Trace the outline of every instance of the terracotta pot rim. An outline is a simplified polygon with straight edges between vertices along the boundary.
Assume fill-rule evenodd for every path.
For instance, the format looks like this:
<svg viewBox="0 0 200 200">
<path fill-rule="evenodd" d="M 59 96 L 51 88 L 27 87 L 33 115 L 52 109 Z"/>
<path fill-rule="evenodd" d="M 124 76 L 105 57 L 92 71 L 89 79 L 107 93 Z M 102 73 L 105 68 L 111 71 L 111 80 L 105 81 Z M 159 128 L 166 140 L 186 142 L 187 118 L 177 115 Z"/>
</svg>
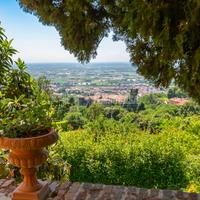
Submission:
<svg viewBox="0 0 200 200">
<path fill-rule="evenodd" d="M 52 127 L 47 134 L 42 135 L 34 137 L 18 138 L 12 138 L 4 137 L 0 138 L 0 148 L 20 150 L 34 150 L 42 148 L 46 146 L 48 146 L 54 143 L 58 140 L 58 136 L 56 132 Z"/>
<path fill-rule="evenodd" d="M 46 136 L 50 135 L 55 132 L 55 129 L 53 128 L 48 128 L 45 130 L 48 130 L 48 133 L 42 135 L 31 137 L 12 137 L 14 138 L 8 137 L 1 137 L 0 140 L 2 138 L 3 139 L 15 141 L 20 141 L 18 140 L 22 141 L 21 140 L 29 141 L 27 140 L 39 139 L 44 137 L 48 137 Z"/>
</svg>

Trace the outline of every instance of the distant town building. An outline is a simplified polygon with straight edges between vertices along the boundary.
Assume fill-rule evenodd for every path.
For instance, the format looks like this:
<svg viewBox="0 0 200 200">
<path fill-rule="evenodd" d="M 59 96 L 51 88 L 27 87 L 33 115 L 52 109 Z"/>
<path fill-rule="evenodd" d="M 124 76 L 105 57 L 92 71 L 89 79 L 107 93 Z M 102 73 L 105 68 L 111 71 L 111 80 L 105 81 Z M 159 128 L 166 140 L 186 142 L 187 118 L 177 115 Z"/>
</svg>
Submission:
<svg viewBox="0 0 200 200">
<path fill-rule="evenodd" d="M 128 97 L 124 103 L 123 106 L 125 108 L 129 111 L 136 111 L 138 106 L 137 99 L 138 93 L 138 89 L 132 89 L 131 88 L 130 93 Z"/>
<path fill-rule="evenodd" d="M 184 105 L 189 102 L 189 100 L 185 98 L 172 98 L 170 99 L 169 99 L 167 103 L 169 104 L 178 105 Z"/>
</svg>

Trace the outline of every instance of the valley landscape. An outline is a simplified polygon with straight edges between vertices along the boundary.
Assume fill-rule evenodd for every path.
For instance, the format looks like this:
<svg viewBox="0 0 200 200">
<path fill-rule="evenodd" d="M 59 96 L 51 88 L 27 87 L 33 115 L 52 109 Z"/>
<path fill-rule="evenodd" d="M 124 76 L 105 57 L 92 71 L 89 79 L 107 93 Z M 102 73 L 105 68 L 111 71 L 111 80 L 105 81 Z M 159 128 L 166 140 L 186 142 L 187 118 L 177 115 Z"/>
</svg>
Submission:
<svg viewBox="0 0 200 200">
<path fill-rule="evenodd" d="M 131 89 L 138 89 L 139 95 L 140 96 L 151 93 L 163 92 L 167 90 L 163 88 L 155 88 L 150 82 L 143 79 L 142 76 L 138 75 L 136 71 L 136 67 L 131 65 L 130 63 L 96 63 L 83 65 L 79 64 L 71 63 L 36 63 L 34 64 L 28 64 L 28 69 L 31 75 L 37 78 L 41 76 L 45 76 L 49 80 L 51 81 L 51 87 L 55 95 L 60 96 L 64 94 L 73 95 L 77 97 L 87 97 L 100 102 L 104 101 L 111 102 L 115 101 L 118 102 L 123 102 L 127 97 Z"/>
</svg>

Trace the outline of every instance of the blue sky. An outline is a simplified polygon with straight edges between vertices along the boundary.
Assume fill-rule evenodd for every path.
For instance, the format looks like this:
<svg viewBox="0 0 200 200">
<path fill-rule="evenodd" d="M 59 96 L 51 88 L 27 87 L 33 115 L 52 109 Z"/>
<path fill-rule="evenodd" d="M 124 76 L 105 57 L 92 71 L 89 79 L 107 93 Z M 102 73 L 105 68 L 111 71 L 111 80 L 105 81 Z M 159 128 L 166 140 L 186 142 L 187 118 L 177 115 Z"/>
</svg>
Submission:
<svg viewBox="0 0 200 200">
<path fill-rule="evenodd" d="M 6 35 L 10 38 L 14 38 L 13 45 L 19 52 L 15 58 L 19 57 L 23 59 L 26 63 L 35 62 L 77 62 L 75 57 L 67 51 L 60 45 L 60 38 L 57 32 L 54 27 L 45 26 L 40 23 L 36 17 L 28 13 L 25 13 L 19 6 L 16 0 L 0 0 L 0 21 L 3 27 L 6 31 Z M 126 50 L 125 44 L 122 42 L 113 42 L 110 34 L 110 38 L 104 38 L 100 45 L 98 49 L 98 55 L 96 59 L 91 62 L 129 62 L 129 56 Z"/>
</svg>

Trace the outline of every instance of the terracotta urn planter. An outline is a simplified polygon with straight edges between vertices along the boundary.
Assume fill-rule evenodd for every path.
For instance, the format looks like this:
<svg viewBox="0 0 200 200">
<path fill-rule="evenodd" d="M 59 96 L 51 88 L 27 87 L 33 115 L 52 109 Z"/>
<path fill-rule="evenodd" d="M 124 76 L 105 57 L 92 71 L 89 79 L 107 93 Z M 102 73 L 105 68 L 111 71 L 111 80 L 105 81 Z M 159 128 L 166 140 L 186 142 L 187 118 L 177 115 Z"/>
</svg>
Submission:
<svg viewBox="0 0 200 200">
<path fill-rule="evenodd" d="M 49 188 L 47 182 L 44 182 L 37 180 L 36 171 L 37 173 L 37 167 L 47 160 L 48 154 L 47 150 L 44 148 L 56 142 L 58 138 L 58 136 L 54 129 L 51 129 L 48 134 L 43 135 L 35 137 L 25 138 L 0 138 L 0 147 L 5 149 L 9 149 L 10 151 L 8 159 L 10 163 L 20 168 L 20 173 L 24 176 L 23 181 L 16 189 L 13 193 L 13 200 L 44 200 L 49 192 Z"/>
</svg>

